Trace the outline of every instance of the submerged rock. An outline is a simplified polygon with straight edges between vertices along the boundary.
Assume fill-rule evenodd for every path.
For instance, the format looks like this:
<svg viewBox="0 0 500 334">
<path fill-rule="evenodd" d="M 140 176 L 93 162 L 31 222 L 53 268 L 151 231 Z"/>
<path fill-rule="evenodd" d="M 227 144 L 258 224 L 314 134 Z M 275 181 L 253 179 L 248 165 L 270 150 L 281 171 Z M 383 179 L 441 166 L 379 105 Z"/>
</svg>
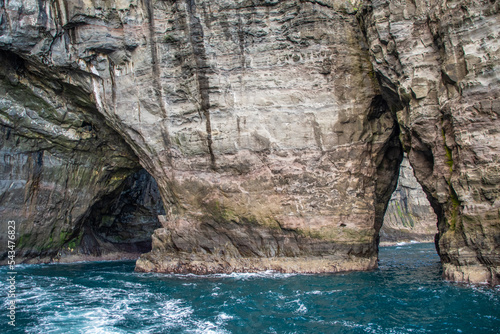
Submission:
<svg viewBox="0 0 500 334">
<path fill-rule="evenodd" d="M 403 144 L 419 182 L 430 199 L 439 221 L 439 252 L 449 279 L 498 282 L 498 165 L 497 110 L 498 93 L 496 59 L 498 4 L 490 1 L 472 2 L 463 7 L 436 0 L 426 3 L 410 1 L 212 1 L 196 0 L 174 1 L 27 1 L 7 2 L 1 7 L 0 47 L 3 58 L 15 58 L 22 66 L 5 67 L 3 76 L 7 93 L 2 98 L 0 123 L 17 136 L 28 138 L 25 128 L 36 134 L 37 141 L 73 145 L 68 152 L 78 152 L 83 144 L 87 156 L 103 162 L 88 162 L 101 178 L 76 174 L 86 185 L 74 188 L 83 195 L 81 213 L 70 206 L 58 215 L 73 232 L 85 217 L 104 217 L 105 202 L 122 185 L 126 177 L 142 167 L 156 180 L 165 208 L 161 227 L 153 233 L 152 251 L 140 257 L 136 270 L 198 273 L 267 270 L 317 272 L 376 268 L 379 233 L 387 204 L 396 185 Z M 99 232 L 111 242 L 114 229 Z M 37 107 L 27 107 L 25 96 L 31 96 Z M 43 241 L 50 235 L 33 230 Z M 27 113 L 34 122 L 26 123 L 23 112 Z M 69 172 L 60 170 L 57 175 L 63 179 Z M 61 128 L 49 126 L 41 120 L 53 122 Z M 88 142 L 95 134 L 102 142 Z M 88 210 L 99 207 L 100 216 Z M 67 206 L 63 200 L 56 211 Z M 19 180 L 30 180 L 26 173 Z"/>
</svg>

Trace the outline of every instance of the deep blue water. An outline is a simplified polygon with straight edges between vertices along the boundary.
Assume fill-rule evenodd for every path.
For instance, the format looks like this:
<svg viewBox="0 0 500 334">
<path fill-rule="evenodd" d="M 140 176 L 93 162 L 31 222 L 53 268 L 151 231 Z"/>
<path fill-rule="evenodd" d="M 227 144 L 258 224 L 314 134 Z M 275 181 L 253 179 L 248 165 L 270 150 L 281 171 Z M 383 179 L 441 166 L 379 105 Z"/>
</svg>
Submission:
<svg viewBox="0 0 500 334">
<path fill-rule="evenodd" d="M 500 333 L 500 289 L 453 284 L 441 280 L 441 265 L 432 244 L 413 244 L 404 246 L 380 248 L 380 269 L 376 271 L 325 275 L 291 275 L 270 273 L 196 276 L 190 275 L 170 275 L 133 273 L 134 262 L 107 262 L 60 265 L 17 265 L 17 316 L 15 329 L 7 324 L 6 267 L 1 267 L 2 276 L 0 300 L 3 314 L 0 332 L 7 333 L 274 333 Z"/>
</svg>

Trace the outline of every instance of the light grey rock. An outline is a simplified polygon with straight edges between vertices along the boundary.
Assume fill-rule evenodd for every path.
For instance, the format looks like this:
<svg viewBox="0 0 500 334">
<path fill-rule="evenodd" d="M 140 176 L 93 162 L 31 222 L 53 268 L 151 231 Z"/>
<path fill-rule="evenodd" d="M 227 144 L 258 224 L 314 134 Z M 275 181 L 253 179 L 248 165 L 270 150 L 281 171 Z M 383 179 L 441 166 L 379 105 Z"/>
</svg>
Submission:
<svg viewBox="0 0 500 334">
<path fill-rule="evenodd" d="M 133 150 L 142 165 L 156 179 L 167 210 L 165 216 L 168 225 L 156 231 L 153 237 L 153 252 L 138 261 L 138 269 L 171 270 L 166 258 L 182 259 L 184 270 L 204 271 L 189 264 L 200 260 L 209 271 L 228 270 L 275 270 L 316 272 L 375 268 L 377 256 L 377 233 L 382 223 L 385 205 L 396 184 L 395 177 L 401 157 L 395 117 L 381 97 L 366 50 L 366 44 L 352 5 L 345 1 L 305 2 L 294 1 L 144 1 L 101 1 L 10 2 L 2 8 L 2 49 L 17 54 L 25 60 L 29 71 L 42 73 L 53 82 L 75 86 L 90 97 L 89 101 Z M 6 124 L 17 115 L 13 113 L 5 115 Z M 231 266 L 225 266 L 229 254 Z"/>
</svg>

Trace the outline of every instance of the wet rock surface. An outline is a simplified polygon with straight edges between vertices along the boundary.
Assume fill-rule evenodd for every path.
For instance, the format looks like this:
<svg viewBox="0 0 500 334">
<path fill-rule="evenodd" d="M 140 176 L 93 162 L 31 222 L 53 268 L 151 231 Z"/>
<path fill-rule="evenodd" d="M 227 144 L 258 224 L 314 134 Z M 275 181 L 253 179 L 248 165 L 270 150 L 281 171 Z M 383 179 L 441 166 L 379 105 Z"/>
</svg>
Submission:
<svg viewBox="0 0 500 334">
<path fill-rule="evenodd" d="M 1 117 L 4 124 L 0 127 L 1 184 L 0 193 L 0 210 L 3 218 L 2 225 L 6 232 L 9 219 L 16 222 L 17 238 L 16 249 L 17 253 L 16 260 L 32 262 L 63 260 L 68 257 L 81 260 L 89 256 L 94 258 L 116 252 L 115 257 L 130 256 L 126 253 L 136 253 L 131 257 L 137 257 L 140 250 L 108 243 L 104 248 L 96 238 L 96 222 L 91 221 L 95 213 L 95 207 L 107 198 L 106 207 L 111 206 L 111 201 L 123 202 L 118 196 L 125 188 L 132 192 L 135 187 L 126 185 L 140 167 L 135 155 L 117 133 L 106 125 L 102 116 L 96 111 L 89 96 L 82 93 L 77 87 L 59 85 L 57 81 L 52 82 L 38 73 L 30 72 L 24 60 L 10 53 L 1 53 L 0 62 Z M 145 234 L 140 239 L 145 245 L 150 244 L 150 236 Z M 159 211 L 152 216 L 156 221 L 148 232 L 159 225 L 157 217 Z M 3 248 L 0 256 L 4 262 L 7 257 L 7 248 Z M 6 246 L 8 234 L 0 235 L 0 239 Z M 131 239 L 124 238 L 124 244 L 134 243 Z M 141 192 L 148 191 L 147 187 L 139 186 Z M 147 229 L 151 222 L 147 222 L 141 229 Z M 118 238 L 120 227 L 115 228 Z M 129 224 L 121 230 L 131 229 Z M 154 181 L 144 180 L 143 185 Z M 161 204 L 158 194 L 157 202 Z M 54 86 L 61 90 L 55 91 Z"/>
</svg>

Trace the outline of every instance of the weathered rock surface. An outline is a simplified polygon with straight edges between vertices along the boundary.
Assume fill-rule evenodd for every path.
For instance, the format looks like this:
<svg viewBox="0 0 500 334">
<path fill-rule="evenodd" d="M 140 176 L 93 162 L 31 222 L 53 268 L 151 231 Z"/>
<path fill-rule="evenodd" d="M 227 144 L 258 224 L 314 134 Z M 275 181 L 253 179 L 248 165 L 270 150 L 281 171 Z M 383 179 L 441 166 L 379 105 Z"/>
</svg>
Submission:
<svg viewBox="0 0 500 334">
<path fill-rule="evenodd" d="M 163 134 L 170 138 L 166 144 L 156 132 L 146 145 L 161 148 L 156 153 L 162 162 L 153 166 L 170 210 L 163 228 L 153 234 L 153 251 L 137 261 L 137 270 L 179 272 L 217 272 L 266 270 L 316 272 L 374 268 L 376 264 L 376 229 L 380 227 L 385 202 L 394 186 L 393 177 L 397 170 L 400 152 L 394 118 L 379 95 L 377 82 L 370 76 L 371 66 L 366 55 L 363 38 L 353 11 L 342 2 L 333 2 L 328 6 L 310 2 L 285 1 L 260 3 L 213 1 L 187 1 L 155 5 L 154 35 L 160 68 L 153 67 L 150 73 L 158 73 L 157 83 L 166 105 L 163 110 L 160 102 L 158 114 L 163 116 Z M 138 119 L 133 125 L 141 132 L 148 131 Z"/>
<path fill-rule="evenodd" d="M 102 256 L 100 254 L 113 254 L 117 253 L 123 256 L 136 257 L 142 253 L 150 251 L 152 247 L 151 236 L 155 230 L 161 226 L 158 216 L 165 214 L 156 181 L 143 169 L 127 177 L 118 188 L 111 193 L 104 196 L 91 206 L 89 216 L 85 218 L 84 226 L 94 238 L 92 243 L 85 245 L 92 255 Z"/>
<path fill-rule="evenodd" d="M 451 280 L 500 283 L 500 277 L 500 118 L 500 77 L 499 70 L 500 42 L 500 3 L 496 1 L 392 1 L 366 1 L 361 18 L 370 47 L 372 62 L 386 99 L 398 110 L 398 119 L 402 131 L 401 139 L 417 178 L 422 185 L 438 217 L 438 230 L 437 247 L 443 264 L 445 277 Z"/>
<path fill-rule="evenodd" d="M 1 3 L 0 44 L 3 54 L 22 58 L 24 68 L 14 68 L 4 76 L 13 86 L 18 77 L 29 94 L 64 110 L 75 104 L 83 109 L 76 112 L 100 117 L 101 129 L 118 135 L 111 153 L 102 145 L 90 152 L 108 162 L 118 150 L 123 161 L 114 165 L 122 180 L 86 200 L 90 207 L 116 189 L 138 166 L 133 157 L 154 177 L 167 210 L 161 219 L 163 226 L 153 234 L 153 250 L 138 260 L 137 270 L 199 273 L 274 269 L 282 271 L 325 272 L 376 268 L 378 235 L 389 198 L 396 185 L 399 164 L 402 158 L 401 139 L 417 176 L 439 219 L 439 250 L 448 279 L 498 282 L 499 255 L 498 100 L 498 6 L 497 2 L 397 1 L 200 0 L 166 1 L 143 0 L 63 1 L 27 0 Z M 0 116 L 1 123 L 19 137 L 28 125 L 16 125 L 25 103 L 16 89 L 6 97 Z M 66 138 L 40 123 L 29 124 L 42 137 Z M 85 177 L 89 187 L 102 186 L 104 181 Z M 42 86 L 30 84 L 32 76 L 46 79 Z"/>
<path fill-rule="evenodd" d="M 317 2 L 281 1 L 188 1 L 73 1 L 4 3 L 3 10 L 1 47 L 22 57 L 34 72 L 41 72 L 55 82 L 70 82 L 89 95 L 108 125 L 121 135 L 134 151 L 140 162 L 157 181 L 166 207 L 165 226 L 153 234 L 153 251 L 138 261 L 138 270 L 194 271 L 198 272 L 264 270 L 316 272 L 375 268 L 377 255 L 377 232 L 381 225 L 386 204 L 394 187 L 401 154 L 394 114 L 389 111 L 373 75 L 365 43 L 352 6 L 342 1 Z"/>
<path fill-rule="evenodd" d="M 17 261 L 41 261 L 79 259 L 85 256 L 108 256 L 116 252 L 115 257 L 135 253 L 135 257 L 150 247 L 150 232 L 159 225 L 157 216 L 162 210 L 156 210 L 161 203 L 157 194 L 155 206 L 149 201 L 133 200 L 136 205 L 142 204 L 156 213 L 148 215 L 154 219 L 139 227 L 147 233 L 121 237 L 121 243 L 115 240 L 123 233 L 133 233 L 132 224 L 126 214 L 140 211 L 143 219 L 147 216 L 142 208 L 136 210 L 132 207 L 123 208 L 128 194 L 137 197 L 154 197 L 154 181 L 142 172 L 130 175 L 140 168 L 135 156 L 118 134 L 107 126 L 101 115 L 97 113 L 88 94 L 84 94 L 75 86 L 62 84 L 30 71 L 28 65 L 21 58 L 9 53 L 1 53 L 0 58 L 0 105 L 2 124 L 0 128 L 0 151 L 1 161 L 0 184 L 0 211 L 2 215 L 2 230 L 7 231 L 7 222 L 14 219 L 17 230 Z M 112 214 L 118 216 L 112 222 L 104 223 L 115 232 L 113 239 L 106 239 L 100 233 L 101 227 L 95 217 L 98 205 L 107 199 L 105 208 L 111 208 L 114 200 L 117 208 Z M 132 179 L 135 175 L 141 181 L 140 191 Z M 7 232 L 0 236 L 2 244 L 7 245 Z M 1 261 L 7 258 L 6 246 L 0 255 Z M 152 184 L 153 189 L 143 187 Z"/>
<path fill-rule="evenodd" d="M 383 226 L 380 231 L 380 241 L 382 245 L 393 244 L 399 242 L 408 242 L 412 241 L 425 242 L 434 242 L 437 231 L 437 218 L 422 188 L 414 176 L 413 171 L 406 156 L 405 156 L 401 164 L 399 174 L 398 185 L 389 202 L 384 218 Z"/>
</svg>

